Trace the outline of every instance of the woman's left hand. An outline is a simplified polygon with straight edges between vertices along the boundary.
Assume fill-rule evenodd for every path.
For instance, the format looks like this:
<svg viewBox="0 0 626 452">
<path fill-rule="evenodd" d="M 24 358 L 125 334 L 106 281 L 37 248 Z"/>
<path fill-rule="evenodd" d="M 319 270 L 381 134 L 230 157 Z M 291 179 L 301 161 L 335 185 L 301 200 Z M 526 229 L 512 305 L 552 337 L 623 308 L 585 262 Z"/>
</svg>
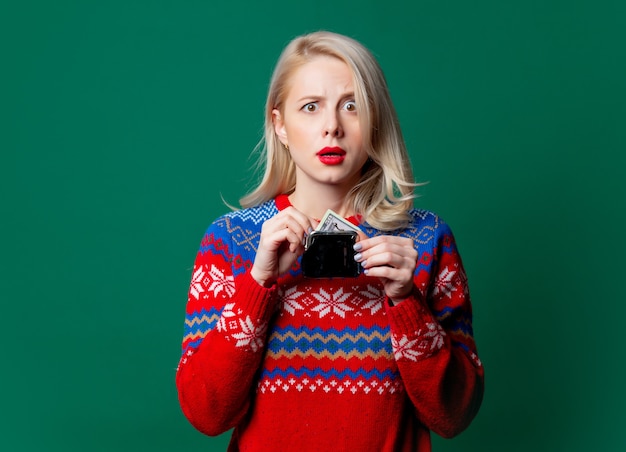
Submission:
<svg viewBox="0 0 626 452">
<path fill-rule="evenodd" d="M 411 294 L 413 287 L 413 281 L 414 273 L 417 263 L 418 254 L 414 247 L 413 240 L 409 238 L 384 235 L 371 238 L 361 238 L 354 247 L 356 251 L 355 260 L 363 266 L 364 271 L 367 275 L 380 278 L 387 296 L 395 303 L 400 302 Z"/>
</svg>

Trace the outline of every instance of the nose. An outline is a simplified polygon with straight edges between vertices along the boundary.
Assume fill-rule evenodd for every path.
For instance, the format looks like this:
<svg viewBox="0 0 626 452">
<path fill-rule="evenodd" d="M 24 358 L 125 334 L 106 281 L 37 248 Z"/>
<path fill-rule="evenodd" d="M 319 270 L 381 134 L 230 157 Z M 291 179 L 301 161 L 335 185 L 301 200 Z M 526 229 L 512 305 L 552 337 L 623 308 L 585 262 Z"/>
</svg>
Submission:
<svg viewBox="0 0 626 452">
<path fill-rule="evenodd" d="M 343 129 L 341 125 L 340 117 L 339 116 L 339 112 L 335 111 L 330 111 L 325 119 L 324 136 L 341 137 L 343 136 Z"/>
</svg>

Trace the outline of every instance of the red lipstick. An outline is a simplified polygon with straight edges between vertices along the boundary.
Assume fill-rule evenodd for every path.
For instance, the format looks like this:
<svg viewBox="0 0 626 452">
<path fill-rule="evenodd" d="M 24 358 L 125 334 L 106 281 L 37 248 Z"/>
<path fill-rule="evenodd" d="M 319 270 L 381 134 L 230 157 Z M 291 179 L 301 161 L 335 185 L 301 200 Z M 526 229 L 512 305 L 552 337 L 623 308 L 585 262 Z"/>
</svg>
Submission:
<svg viewBox="0 0 626 452">
<path fill-rule="evenodd" d="M 338 147 L 326 147 L 317 152 L 318 159 L 325 165 L 336 165 L 340 164 L 344 161 L 346 153 L 342 148 Z"/>
</svg>

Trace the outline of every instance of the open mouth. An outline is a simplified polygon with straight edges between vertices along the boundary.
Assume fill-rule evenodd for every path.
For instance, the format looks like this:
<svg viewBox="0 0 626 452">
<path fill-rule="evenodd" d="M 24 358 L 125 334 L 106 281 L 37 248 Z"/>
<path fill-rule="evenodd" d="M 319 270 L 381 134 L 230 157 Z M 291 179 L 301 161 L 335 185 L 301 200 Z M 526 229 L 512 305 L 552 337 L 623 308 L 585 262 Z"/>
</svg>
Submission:
<svg viewBox="0 0 626 452">
<path fill-rule="evenodd" d="M 326 165 L 337 165 L 342 163 L 345 159 L 345 152 L 329 151 L 327 152 L 318 152 L 317 156 L 320 162 Z"/>
<path fill-rule="evenodd" d="M 344 150 L 338 147 L 326 147 L 321 150 L 317 153 L 318 157 L 333 157 L 335 158 L 344 157 L 346 153 Z"/>
</svg>

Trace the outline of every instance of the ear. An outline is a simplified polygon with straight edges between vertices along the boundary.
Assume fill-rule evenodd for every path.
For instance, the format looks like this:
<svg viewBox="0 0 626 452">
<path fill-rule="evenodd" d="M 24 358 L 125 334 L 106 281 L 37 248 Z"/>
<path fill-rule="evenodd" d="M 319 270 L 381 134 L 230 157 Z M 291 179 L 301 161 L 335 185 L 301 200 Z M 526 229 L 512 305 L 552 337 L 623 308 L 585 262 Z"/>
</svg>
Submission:
<svg viewBox="0 0 626 452">
<path fill-rule="evenodd" d="M 285 126 L 280 111 L 277 109 L 272 109 L 272 120 L 274 127 L 275 132 L 279 139 L 283 145 L 287 146 L 288 142 L 287 137 Z"/>
</svg>

